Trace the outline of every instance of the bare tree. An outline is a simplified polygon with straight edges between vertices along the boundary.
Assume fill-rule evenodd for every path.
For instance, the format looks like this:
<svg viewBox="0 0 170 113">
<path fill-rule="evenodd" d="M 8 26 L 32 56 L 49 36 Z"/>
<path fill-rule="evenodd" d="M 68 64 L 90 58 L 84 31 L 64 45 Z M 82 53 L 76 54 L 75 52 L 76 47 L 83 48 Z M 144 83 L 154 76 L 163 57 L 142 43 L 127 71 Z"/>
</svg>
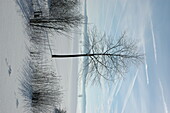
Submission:
<svg viewBox="0 0 170 113">
<path fill-rule="evenodd" d="M 32 18 L 33 15 L 35 16 L 33 18 L 40 19 L 40 17 L 46 17 L 47 13 L 44 14 L 45 10 L 46 10 L 43 4 L 45 4 L 46 0 L 16 0 L 17 3 L 21 9 L 23 15 L 26 23 L 26 30 L 29 36 L 29 42 L 27 47 L 28 51 L 28 59 L 24 62 L 22 75 L 20 79 L 20 85 L 19 89 L 22 96 L 24 100 L 24 107 L 26 112 L 29 113 L 50 113 L 54 110 L 53 109 L 61 105 L 62 99 L 62 89 L 60 85 L 60 77 L 56 75 L 55 70 L 52 64 L 49 52 L 49 43 L 48 41 L 46 29 L 43 28 L 38 26 L 30 26 L 30 22 Z M 43 1 L 43 3 L 39 4 L 38 3 L 39 1 Z"/>
<path fill-rule="evenodd" d="M 80 12 L 79 8 L 80 4 L 81 3 L 76 0 L 36 0 L 16 0 L 17 5 L 20 7 L 22 14 L 23 18 L 24 17 L 26 24 L 28 28 L 27 27 L 27 31 L 30 26 L 38 29 L 38 28 L 42 28 L 48 31 L 54 30 L 60 33 L 69 31 L 70 30 L 74 27 L 78 27 L 82 22 L 83 18 L 84 18 Z"/>
<path fill-rule="evenodd" d="M 44 61 L 38 61 L 36 62 L 31 60 L 27 60 L 25 63 L 25 65 L 23 67 L 23 73 L 22 71 L 23 76 L 21 76 L 20 80 L 21 86 L 19 89 L 24 99 L 24 107 L 27 113 L 36 113 L 40 112 L 43 113 L 52 112 L 52 110 L 56 107 L 60 106 L 62 99 L 62 92 L 59 83 L 60 78 L 57 77 L 59 76 L 55 76 L 55 73 L 51 71 L 49 71 L 49 66 L 45 63 L 42 62 Z"/>
<path fill-rule="evenodd" d="M 49 9 L 45 9 L 50 11 L 48 15 L 42 15 L 41 17 L 40 13 L 44 13 L 42 12 L 38 11 L 39 15 L 38 15 L 35 17 L 30 19 L 30 25 L 33 26 L 39 27 L 50 30 L 54 30 L 58 32 L 67 31 L 74 27 L 78 27 L 78 26 L 82 21 L 83 17 L 80 13 L 78 8 L 79 4 L 79 2 L 78 1 L 70 0 L 50 0 L 49 5 Z"/>
<path fill-rule="evenodd" d="M 106 34 L 100 35 L 97 31 L 95 27 L 94 29 L 89 32 L 88 34 L 89 40 L 85 47 L 87 47 L 88 51 L 87 53 L 78 54 L 66 55 L 52 55 L 52 58 L 67 58 L 80 57 L 84 57 L 88 58 L 87 62 L 86 63 L 87 65 L 85 66 L 89 66 L 89 73 L 86 77 L 93 81 L 91 82 L 94 83 L 100 83 L 102 78 L 105 80 L 110 81 L 114 81 L 124 74 L 127 70 L 130 64 L 136 64 L 142 61 L 143 55 L 138 52 L 135 41 L 129 40 L 126 39 L 125 33 L 123 33 L 121 37 L 117 40 L 113 41 L 113 38 L 110 38 L 105 35 Z"/>
<path fill-rule="evenodd" d="M 27 31 L 29 35 L 29 46 L 27 46 L 28 52 L 28 60 L 27 58 L 24 67 L 23 65 L 23 70 L 22 75 L 20 79 L 21 87 L 19 88 L 22 96 L 24 99 L 25 109 L 27 113 L 39 113 L 39 112 L 43 113 L 47 113 L 52 112 L 54 108 L 59 107 L 62 101 L 62 94 L 60 85 L 60 77 L 56 75 L 55 70 L 53 67 L 49 53 L 49 45 L 48 40 L 46 35 L 46 31 L 43 30 L 45 29 L 32 27 Z"/>
</svg>

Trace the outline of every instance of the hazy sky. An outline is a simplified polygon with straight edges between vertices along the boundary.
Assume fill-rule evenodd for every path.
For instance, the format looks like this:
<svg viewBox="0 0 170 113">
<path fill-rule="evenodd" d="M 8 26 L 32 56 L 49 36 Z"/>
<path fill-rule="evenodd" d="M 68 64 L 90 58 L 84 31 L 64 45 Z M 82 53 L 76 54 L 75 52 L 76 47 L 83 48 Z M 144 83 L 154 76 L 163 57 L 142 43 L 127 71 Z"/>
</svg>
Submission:
<svg viewBox="0 0 170 113">
<path fill-rule="evenodd" d="M 169 45 L 170 41 L 169 35 L 170 29 L 170 1 L 166 0 L 87 0 L 88 19 L 89 19 L 90 26 L 94 24 L 101 31 L 116 38 L 119 37 L 122 32 L 127 31 L 127 37 L 137 40 L 137 44 L 141 51 L 145 54 L 144 63 L 139 66 L 135 67 L 131 67 L 129 71 L 125 76 L 124 80 L 120 80 L 109 86 L 102 84 L 102 89 L 98 88 L 89 86 L 87 88 L 87 113 L 169 113 L 170 109 L 170 99 L 169 95 L 170 95 L 169 83 L 170 79 L 169 73 L 170 73 L 169 67 L 170 61 L 168 58 L 170 57 Z"/>
</svg>

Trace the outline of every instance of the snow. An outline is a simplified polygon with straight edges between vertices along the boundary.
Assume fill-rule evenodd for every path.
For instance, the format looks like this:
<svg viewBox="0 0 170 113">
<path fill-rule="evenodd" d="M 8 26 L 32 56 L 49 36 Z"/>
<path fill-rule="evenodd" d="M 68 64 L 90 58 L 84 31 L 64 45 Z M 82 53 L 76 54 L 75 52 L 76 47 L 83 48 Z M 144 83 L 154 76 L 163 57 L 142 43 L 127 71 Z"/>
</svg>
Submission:
<svg viewBox="0 0 170 113">
<path fill-rule="evenodd" d="M 0 93 L 0 113 L 23 113 L 23 111 L 22 106 L 19 105 L 17 109 L 16 104 L 16 98 L 18 98 L 18 102 L 21 103 L 21 98 L 18 92 L 19 81 L 18 80 L 21 73 L 22 64 L 26 54 L 25 47 L 25 42 L 26 42 L 23 28 L 23 24 L 21 24 L 22 20 L 22 19 L 21 15 L 20 17 L 17 11 L 18 9 L 16 6 L 15 2 L 10 0 L 2 0 L 0 4 L 0 15 L 1 13 L 0 22 Z"/>
<path fill-rule="evenodd" d="M 1 0 L 0 3 L 0 15 L 1 13 L 0 20 L 0 113 L 24 113 L 22 98 L 18 90 L 19 86 L 19 77 L 21 76 L 22 70 L 23 62 L 27 55 L 26 45 L 27 43 L 27 35 L 25 30 L 24 21 L 21 15 L 19 8 L 15 2 L 16 1 L 6 0 Z M 62 76 L 61 77 L 61 84 L 63 88 L 63 102 L 62 107 L 66 109 L 68 113 L 74 113 L 76 112 L 77 102 L 77 91 L 78 69 L 78 59 L 71 59 L 59 60 L 53 59 L 53 63 L 55 64 L 57 73 Z M 54 45 L 53 48 L 53 54 L 58 53 L 74 53 L 78 52 L 78 45 L 79 39 L 78 41 L 79 36 L 74 36 L 74 32 L 71 36 L 72 37 L 76 37 L 75 39 L 58 35 L 54 35 L 50 38 L 54 38 L 55 40 L 52 39 Z M 9 70 L 10 72 L 10 77 L 9 74 Z M 7 64 L 8 61 L 8 66 Z"/>
</svg>

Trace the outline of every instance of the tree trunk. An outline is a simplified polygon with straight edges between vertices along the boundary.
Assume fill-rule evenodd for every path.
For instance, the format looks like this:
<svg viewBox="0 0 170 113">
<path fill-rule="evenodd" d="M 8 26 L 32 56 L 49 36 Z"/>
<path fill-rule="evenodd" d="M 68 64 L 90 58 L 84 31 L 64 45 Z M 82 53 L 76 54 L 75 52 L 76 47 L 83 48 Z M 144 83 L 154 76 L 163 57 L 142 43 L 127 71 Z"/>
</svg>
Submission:
<svg viewBox="0 0 170 113">
<path fill-rule="evenodd" d="M 109 56 L 113 54 L 106 54 L 102 53 L 98 53 L 96 54 L 80 54 L 66 55 L 52 55 L 52 58 L 68 58 L 81 57 L 90 56 L 94 56 L 105 55 Z"/>
</svg>

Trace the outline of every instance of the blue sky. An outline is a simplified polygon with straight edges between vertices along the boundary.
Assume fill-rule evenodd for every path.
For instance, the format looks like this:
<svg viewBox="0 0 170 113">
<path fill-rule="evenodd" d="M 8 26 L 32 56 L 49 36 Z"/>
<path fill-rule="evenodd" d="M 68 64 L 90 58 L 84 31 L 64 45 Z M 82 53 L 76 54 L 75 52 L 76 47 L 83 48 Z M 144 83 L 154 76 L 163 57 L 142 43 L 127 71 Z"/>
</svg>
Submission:
<svg viewBox="0 0 170 113">
<path fill-rule="evenodd" d="M 141 51 L 145 54 L 144 63 L 136 67 L 131 66 L 128 72 L 123 80 L 121 79 L 109 86 L 102 84 L 102 87 L 100 88 L 93 86 L 87 86 L 87 107 L 86 109 L 87 113 L 169 113 L 170 109 L 170 97 L 167 95 L 170 95 L 169 83 L 170 79 L 169 75 L 170 71 L 169 68 L 170 60 L 168 59 L 170 56 L 169 46 L 170 40 L 169 36 L 170 26 L 170 13 L 168 13 L 170 10 L 170 1 L 166 0 L 103 0 L 87 0 L 89 26 L 96 25 L 99 31 L 104 32 L 108 35 L 115 37 L 119 37 L 122 32 L 127 31 L 127 37 L 137 40 L 137 44 Z"/>
</svg>

